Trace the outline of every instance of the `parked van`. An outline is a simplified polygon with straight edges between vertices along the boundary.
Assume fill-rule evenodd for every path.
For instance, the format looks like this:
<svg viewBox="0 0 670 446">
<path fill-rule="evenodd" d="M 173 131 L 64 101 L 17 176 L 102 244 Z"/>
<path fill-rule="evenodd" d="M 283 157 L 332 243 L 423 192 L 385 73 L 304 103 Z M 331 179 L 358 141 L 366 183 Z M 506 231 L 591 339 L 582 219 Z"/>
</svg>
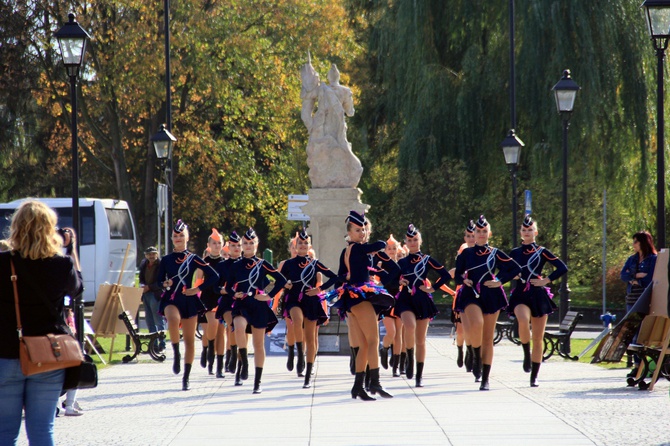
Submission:
<svg viewBox="0 0 670 446">
<path fill-rule="evenodd" d="M 77 236 L 80 249 L 80 260 L 85 289 L 83 298 L 86 304 L 93 304 L 100 284 L 118 282 L 124 257 L 130 242 L 130 246 L 120 284 L 127 286 L 135 286 L 135 278 L 137 250 L 135 229 L 129 207 L 125 201 L 108 199 L 80 198 L 80 232 Z M 72 198 L 35 198 L 54 209 L 58 216 L 58 227 L 72 227 Z M 25 199 L 0 204 L 0 238 L 8 238 L 12 214 Z"/>
</svg>

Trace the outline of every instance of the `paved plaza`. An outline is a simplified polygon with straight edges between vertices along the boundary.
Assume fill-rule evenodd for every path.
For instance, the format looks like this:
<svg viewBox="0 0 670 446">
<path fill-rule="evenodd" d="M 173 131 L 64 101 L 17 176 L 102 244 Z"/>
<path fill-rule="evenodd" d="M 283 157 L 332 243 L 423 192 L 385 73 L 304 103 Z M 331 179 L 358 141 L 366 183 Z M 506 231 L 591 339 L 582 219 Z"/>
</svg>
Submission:
<svg viewBox="0 0 670 446">
<path fill-rule="evenodd" d="M 86 414 L 80 417 L 60 417 L 56 419 L 56 445 L 162 445 L 179 446 L 236 444 L 243 445 L 601 445 L 647 445 L 670 444 L 670 404 L 668 380 L 660 380 L 653 393 L 625 387 L 625 370 L 609 370 L 596 366 L 552 358 L 541 366 L 539 388 L 529 388 L 529 375 L 522 372 L 521 348 L 504 339 L 496 348 L 489 392 L 480 391 L 472 376 L 455 365 L 456 349 L 450 336 L 432 334 L 428 340 L 424 388 L 414 388 L 412 380 L 391 377 L 390 370 L 382 370 L 382 384 L 396 397 L 369 402 L 350 399 L 353 377 L 348 373 L 348 357 L 323 355 L 317 358 L 312 389 L 302 389 L 302 379 L 285 369 L 286 355 L 275 353 L 268 355 L 263 376 L 263 394 L 252 396 L 254 359 L 250 357 L 250 378 L 242 387 L 235 387 L 232 374 L 217 380 L 195 363 L 191 378 L 192 391 L 181 391 L 181 377 L 171 374 L 171 355 L 165 363 L 152 362 L 143 354 L 140 363 L 120 364 L 101 370 L 99 388 L 79 392 L 79 401 Z M 28 444 L 22 431 L 20 445 Z"/>
</svg>

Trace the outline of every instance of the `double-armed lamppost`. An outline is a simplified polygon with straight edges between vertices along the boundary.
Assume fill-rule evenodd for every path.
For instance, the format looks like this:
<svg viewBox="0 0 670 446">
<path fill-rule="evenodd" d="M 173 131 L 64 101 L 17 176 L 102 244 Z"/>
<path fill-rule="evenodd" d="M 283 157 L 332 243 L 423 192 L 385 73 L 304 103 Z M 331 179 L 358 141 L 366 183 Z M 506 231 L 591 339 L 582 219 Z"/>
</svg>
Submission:
<svg viewBox="0 0 670 446">
<path fill-rule="evenodd" d="M 86 31 L 75 21 L 75 15 L 71 13 L 68 16 L 69 20 L 55 35 L 58 41 L 62 59 L 70 80 L 70 92 L 72 108 L 71 117 L 72 189 L 72 227 L 75 232 L 77 240 L 81 240 L 79 210 L 79 161 L 78 156 L 77 101 L 76 84 L 80 68 L 83 62 L 87 40 L 91 38 Z M 84 321 L 82 296 L 73 296 L 76 319 L 77 337 L 82 346 L 84 339 Z"/>
<path fill-rule="evenodd" d="M 568 231 L 568 135 L 569 121 L 574 108 L 575 98 L 580 88 L 571 78 L 570 70 L 563 70 L 563 77 L 552 89 L 555 95 L 555 99 L 558 113 L 561 115 L 563 126 L 563 180 L 562 203 L 562 234 L 561 257 L 566 264 L 568 263 L 568 250 L 567 245 Z M 561 322 L 563 320 L 570 306 L 568 279 L 568 272 L 563 277 L 560 291 L 560 297 L 559 316 Z M 566 345 L 568 350 L 564 353 L 569 353 L 569 345 Z"/>
<path fill-rule="evenodd" d="M 172 152 L 174 143 L 177 140 L 166 127 L 164 124 L 161 124 L 159 130 L 151 139 L 162 170 L 164 171 L 168 194 L 167 201 L 166 237 L 165 242 L 165 255 L 169 254 L 169 242 L 167 238 L 168 228 L 172 221 L 172 205 L 173 185 L 172 162 Z"/>
<path fill-rule="evenodd" d="M 517 234 L 518 230 L 517 223 L 517 178 L 516 174 L 520 158 L 521 148 L 525 145 L 516 135 L 514 129 L 511 129 L 508 134 L 504 139 L 501 144 L 506 163 L 508 167 L 511 176 L 512 182 L 512 246 L 516 248 L 517 242 Z"/>
<path fill-rule="evenodd" d="M 665 54 L 670 36 L 670 0 L 645 0 L 642 5 L 644 9 L 649 32 L 657 57 L 657 165 L 657 247 L 664 248 L 666 244 L 665 193 L 665 154 L 664 131 L 664 104 L 663 69 Z"/>
</svg>

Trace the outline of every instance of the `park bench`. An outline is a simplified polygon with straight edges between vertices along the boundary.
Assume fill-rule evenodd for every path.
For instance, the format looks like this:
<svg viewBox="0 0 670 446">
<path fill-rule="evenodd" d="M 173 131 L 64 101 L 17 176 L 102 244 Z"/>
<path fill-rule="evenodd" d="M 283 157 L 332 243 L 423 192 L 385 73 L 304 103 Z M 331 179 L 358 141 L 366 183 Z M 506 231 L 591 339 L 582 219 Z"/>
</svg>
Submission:
<svg viewBox="0 0 670 446">
<path fill-rule="evenodd" d="M 635 377 L 628 377 L 627 382 L 628 386 L 633 387 L 638 386 L 640 390 L 647 390 L 651 384 L 645 381 L 645 378 L 649 377 L 653 374 L 652 365 L 659 367 L 658 362 L 661 352 L 661 347 L 652 347 L 636 344 L 630 344 L 627 350 L 628 353 L 636 354 L 640 357 L 641 361 L 638 371 Z M 670 381 L 670 356 L 665 356 L 658 375 L 657 380 L 663 377 Z"/>
<path fill-rule="evenodd" d="M 122 360 L 123 363 L 127 363 L 133 360 L 141 353 L 148 353 L 152 359 L 161 362 L 165 360 L 166 356 L 161 351 L 160 346 L 166 337 L 164 332 L 140 333 L 138 328 L 133 318 L 127 310 L 119 314 L 119 319 L 123 321 L 127 329 L 129 335 L 135 345 L 135 351 L 133 355 L 126 355 Z"/>
<path fill-rule="evenodd" d="M 496 330 L 494 338 L 494 344 L 497 344 L 505 337 L 513 343 L 520 346 L 520 341 L 514 334 L 518 331 L 518 325 L 517 321 L 515 317 L 510 317 L 510 320 L 506 321 L 496 321 Z"/>
<path fill-rule="evenodd" d="M 545 331 L 544 338 L 544 343 L 543 360 L 549 359 L 554 353 L 558 353 L 562 357 L 566 359 L 579 360 L 578 356 L 570 356 L 570 338 L 578 322 L 583 318 L 583 314 L 573 311 L 568 311 L 559 326 L 559 331 Z"/>
</svg>

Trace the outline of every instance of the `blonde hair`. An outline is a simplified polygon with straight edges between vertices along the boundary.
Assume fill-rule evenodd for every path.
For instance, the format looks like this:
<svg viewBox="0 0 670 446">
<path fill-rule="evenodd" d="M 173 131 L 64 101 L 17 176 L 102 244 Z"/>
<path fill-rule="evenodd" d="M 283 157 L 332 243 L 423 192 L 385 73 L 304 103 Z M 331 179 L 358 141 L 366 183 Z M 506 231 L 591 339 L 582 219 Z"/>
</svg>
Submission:
<svg viewBox="0 0 670 446">
<path fill-rule="evenodd" d="M 39 201 L 32 200 L 23 202 L 13 215 L 10 230 L 9 243 L 22 257 L 34 260 L 50 258 L 61 253 L 63 240 L 56 232 L 57 216 L 54 210 Z"/>
</svg>

